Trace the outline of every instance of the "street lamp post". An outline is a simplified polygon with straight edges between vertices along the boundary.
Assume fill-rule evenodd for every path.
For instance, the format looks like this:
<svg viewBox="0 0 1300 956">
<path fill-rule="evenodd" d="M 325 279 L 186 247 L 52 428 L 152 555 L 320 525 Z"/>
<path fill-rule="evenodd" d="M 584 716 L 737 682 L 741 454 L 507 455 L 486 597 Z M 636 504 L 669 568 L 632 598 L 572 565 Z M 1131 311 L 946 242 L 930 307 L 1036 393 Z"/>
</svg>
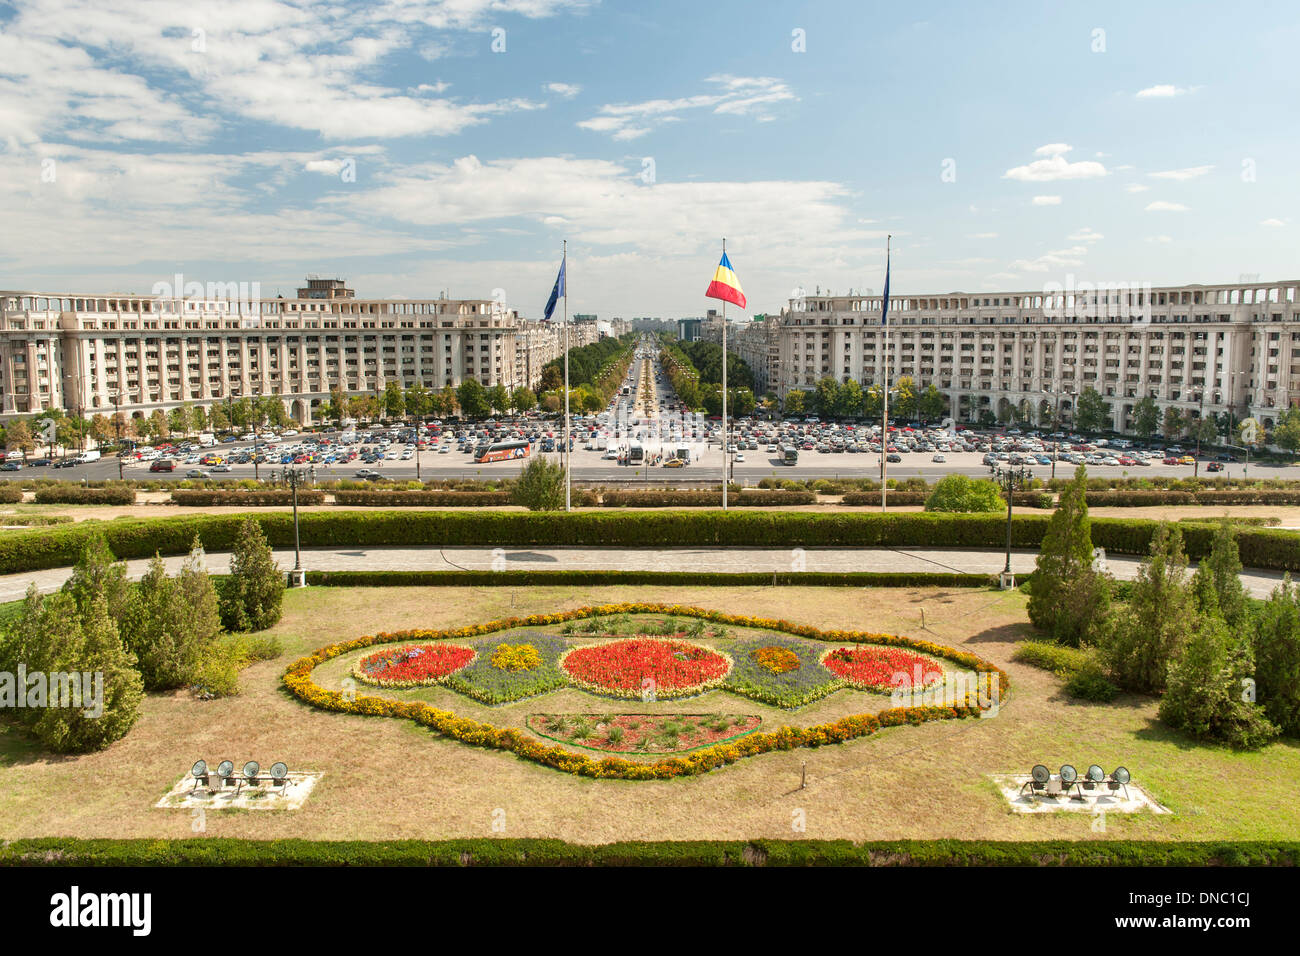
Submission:
<svg viewBox="0 0 1300 956">
<path fill-rule="evenodd" d="M 1022 467 L 1000 468 L 996 465 L 990 465 L 990 474 L 992 479 L 997 482 L 1004 492 L 1007 504 L 1006 547 L 1005 567 L 1002 576 L 1002 585 L 1004 589 L 1014 587 L 1014 580 L 1012 576 L 1011 561 L 1013 500 L 1015 491 L 1023 487 L 1032 476 L 1030 471 Z"/>
<path fill-rule="evenodd" d="M 112 397 L 115 409 L 114 422 L 117 439 L 117 457 L 119 465 L 119 480 L 123 480 L 123 470 L 124 460 L 122 456 L 122 423 L 120 409 L 120 400 L 121 398 L 120 389 L 112 389 Z"/>
<path fill-rule="evenodd" d="M 282 479 L 289 484 L 292 494 L 292 499 L 294 534 L 295 566 L 289 576 L 290 585 L 300 587 L 305 585 L 305 574 L 301 565 L 300 542 L 300 533 L 297 490 L 300 483 L 304 483 L 307 479 L 302 470 L 286 466 L 282 471 Z"/>
<path fill-rule="evenodd" d="M 1199 393 L 1198 400 L 1198 413 L 1196 425 L 1196 447 L 1194 465 L 1194 478 L 1199 478 L 1199 461 L 1201 453 L 1201 430 L 1203 422 L 1204 390 Z"/>
</svg>

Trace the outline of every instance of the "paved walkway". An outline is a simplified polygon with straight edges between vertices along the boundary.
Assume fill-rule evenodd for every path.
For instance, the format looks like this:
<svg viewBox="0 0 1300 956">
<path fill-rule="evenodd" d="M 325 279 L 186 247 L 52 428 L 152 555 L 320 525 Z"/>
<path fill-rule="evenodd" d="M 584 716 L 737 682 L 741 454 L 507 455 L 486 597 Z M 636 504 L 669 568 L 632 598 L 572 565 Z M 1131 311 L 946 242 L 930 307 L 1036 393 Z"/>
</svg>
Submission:
<svg viewBox="0 0 1300 956">
<path fill-rule="evenodd" d="M 335 549 L 303 549 L 302 566 L 309 570 L 626 570 L 738 572 L 838 571 L 998 573 L 1003 569 L 1006 554 L 1002 551 L 925 548 L 809 549 L 805 550 L 746 548 L 682 549 L 565 548 L 550 549 L 359 547 Z M 32 581 L 44 592 L 57 590 L 71 573 L 69 567 L 0 576 L 0 602 L 20 599 Z M 1266 596 L 1282 580 L 1282 573 L 1249 569 L 1242 573 L 1243 582 L 1251 595 Z M 1120 579 L 1133 579 L 1139 563 L 1138 557 L 1113 555 L 1108 558 L 1109 571 Z M 1013 551 L 1012 570 L 1023 575 L 1033 569 L 1037 551 Z M 229 553 L 210 553 L 206 560 L 208 571 L 226 574 L 230 558 Z M 138 579 L 147 570 L 147 560 L 128 561 L 129 575 Z M 274 552 L 281 569 L 294 567 L 293 551 Z M 163 559 L 171 572 L 178 570 L 184 559 L 181 555 Z"/>
</svg>

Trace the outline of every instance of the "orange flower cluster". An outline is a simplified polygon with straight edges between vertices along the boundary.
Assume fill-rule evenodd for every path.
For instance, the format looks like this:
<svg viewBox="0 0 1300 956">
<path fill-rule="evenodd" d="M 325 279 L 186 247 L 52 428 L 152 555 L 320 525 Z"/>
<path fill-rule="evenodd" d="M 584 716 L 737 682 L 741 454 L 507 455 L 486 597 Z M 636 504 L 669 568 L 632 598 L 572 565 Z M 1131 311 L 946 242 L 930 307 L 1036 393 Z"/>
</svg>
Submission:
<svg viewBox="0 0 1300 956">
<path fill-rule="evenodd" d="M 774 731 L 751 734 L 738 740 L 646 764 L 611 755 L 599 759 L 542 743 L 513 728 L 500 728 L 419 702 L 377 697 L 347 695 L 321 688 L 312 681 L 311 672 L 322 663 L 340 655 L 372 645 L 402 641 L 452 641 L 515 628 L 544 626 L 587 617 L 646 613 L 696 617 L 723 624 L 788 632 L 812 639 L 841 643 L 871 643 L 907 647 L 950 660 L 975 670 L 998 673 L 1002 696 L 1010 686 L 1008 676 L 988 661 L 935 644 L 893 635 L 838 630 L 826 632 L 791 622 L 748 617 L 692 607 L 632 602 L 595 606 L 570 611 L 506 619 L 438 631 L 420 630 L 379 634 L 327 645 L 291 664 L 282 678 L 286 689 L 306 703 L 325 710 L 364 715 L 406 718 L 468 744 L 510 751 L 521 757 L 567 773 L 596 778 L 646 780 L 698 775 L 751 756 L 774 751 L 839 743 L 875 733 L 881 727 L 978 716 L 978 706 L 895 708 L 875 714 L 858 714 L 808 728 L 784 726 Z"/>
<path fill-rule="evenodd" d="M 756 663 L 775 674 L 780 674 L 798 669 L 801 665 L 798 655 L 788 649 L 776 646 L 765 646 L 754 650 L 750 653 Z"/>
</svg>

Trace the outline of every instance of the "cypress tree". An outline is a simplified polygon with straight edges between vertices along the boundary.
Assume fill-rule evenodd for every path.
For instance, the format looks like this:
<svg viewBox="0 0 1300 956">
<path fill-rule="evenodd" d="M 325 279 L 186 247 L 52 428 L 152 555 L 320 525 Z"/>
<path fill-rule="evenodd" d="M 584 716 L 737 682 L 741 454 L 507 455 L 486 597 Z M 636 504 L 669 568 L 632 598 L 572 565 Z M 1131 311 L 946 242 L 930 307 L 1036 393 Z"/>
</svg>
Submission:
<svg viewBox="0 0 1300 956">
<path fill-rule="evenodd" d="M 1109 578 L 1094 568 L 1090 521 L 1086 502 L 1087 480 L 1086 468 L 1079 466 L 1073 479 L 1062 492 L 1042 541 L 1030 590 L 1028 613 L 1033 624 L 1063 643 L 1076 646 L 1095 635 L 1108 614 L 1110 599 Z"/>
</svg>

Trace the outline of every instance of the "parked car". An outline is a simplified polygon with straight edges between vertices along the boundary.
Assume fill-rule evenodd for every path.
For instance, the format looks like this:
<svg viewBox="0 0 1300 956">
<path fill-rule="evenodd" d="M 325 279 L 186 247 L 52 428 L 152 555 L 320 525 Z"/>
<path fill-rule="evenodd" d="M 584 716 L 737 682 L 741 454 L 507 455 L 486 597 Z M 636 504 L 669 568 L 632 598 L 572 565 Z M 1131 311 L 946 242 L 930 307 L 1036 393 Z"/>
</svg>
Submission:
<svg viewBox="0 0 1300 956">
<path fill-rule="evenodd" d="M 174 472 L 176 464 L 175 461 L 170 459 L 159 459 L 152 462 L 149 469 L 150 472 Z"/>
<path fill-rule="evenodd" d="M 210 476 L 205 472 L 196 468 L 192 468 L 186 471 L 185 476 L 186 478 L 195 479 L 206 479 Z"/>
<path fill-rule="evenodd" d="M 1216 472 L 1223 471 L 1225 466 L 1221 461 L 1211 461 L 1206 466 L 1206 472 Z"/>
</svg>

